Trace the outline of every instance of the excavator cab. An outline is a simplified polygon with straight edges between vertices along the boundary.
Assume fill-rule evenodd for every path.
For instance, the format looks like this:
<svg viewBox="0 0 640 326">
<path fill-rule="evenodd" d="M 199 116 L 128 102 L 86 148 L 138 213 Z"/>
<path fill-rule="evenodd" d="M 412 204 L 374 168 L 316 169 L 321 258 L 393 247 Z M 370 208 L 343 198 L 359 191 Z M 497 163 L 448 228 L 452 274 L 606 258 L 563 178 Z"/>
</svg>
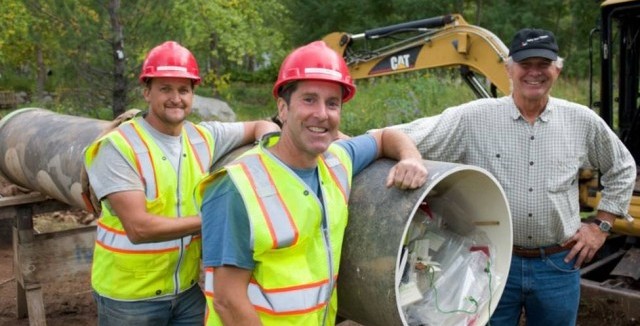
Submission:
<svg viewBox="0 0 640 326">
<path fill-rule="evenodd" d="M 509 94 L 509 81 L 503 64 L 508 55 L 508 49 L 500 39 L 488 30 L 467 23 L 461 15 L 453 14 L 419 20 L 373 29 L 357 34 L 333 32 L 322 39 L 333 49 L 344 57 L 354 79 L 368 78 L 433 68 L 449 68 L 458 67 L 463 80 L 468 84 L 477 97 L 498 97 L 498 91 L 505 95 Z M 484 81 L 479 75 L 484 76 Z"/>
<path fill-rule="evenodd" d="M 633 156 L 637 165 L 640 159 L 640 0 L 607 0 L 602 3 L 599 26 L 592 31 L 592 39 L 599 35 L 599 42 L 589 42 L 600 45 L 600 57 L 599 100 L 593 101 L 593 91 L 597 84 L 595 75 L 590 68 L 590 107 L 596 109 L 605 122 L 615 131 Z M 581 269 L 582 306 L 597 307 L 606 302 L 606 312 L 616 318 L 613 324 L 640 320 L 640 312 L 637 308 L 640 304 L 640 180 L 637 176 L 628 214 L 634 218 L 630 221 L 618 218 L 613 225 L 612 233 L 591 263 Z M 596 178 L 589 182 L 589 187 L 581 187 L 581 204 L 588 209 L 595 210 L 600 199 L 599 184 Z M 590 50 L 592 61 L 594 52 L 591 45 Z"/>
</svg>

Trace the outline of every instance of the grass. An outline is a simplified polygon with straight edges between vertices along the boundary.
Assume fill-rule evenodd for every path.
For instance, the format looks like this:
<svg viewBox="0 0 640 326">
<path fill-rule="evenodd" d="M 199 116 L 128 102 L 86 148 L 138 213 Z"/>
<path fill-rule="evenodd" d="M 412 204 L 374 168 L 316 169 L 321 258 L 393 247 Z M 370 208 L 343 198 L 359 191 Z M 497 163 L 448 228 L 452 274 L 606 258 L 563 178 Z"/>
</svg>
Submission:
<svg viewBox="0 0 640 326">
<path fill-rule="evenodd" d="M 437 114 L 448 107 L 458 105 L 476 98 L 468 86 L 455 75 L 448 71 L 444 70 L 436 73 L 415 73 L 359 80 L 356 81 L 357 93 L 354 98 L 343 106 L 341 125 L 341 131 L 350 135 L 355 135 L 363 133 L 371 129 L 408 122 L 423 117 Z M 232 85 L 226 100 L 234 111 L 239 121 L 261 119 L 272 116 L 276 113 L 276 105 L 271 93 L 272 84 L 247 84 L 243 83 Z M 582 104 L 588 105 L 588 81 L 560 80 L 556 82 L 552 95 Z"/>
</svg>

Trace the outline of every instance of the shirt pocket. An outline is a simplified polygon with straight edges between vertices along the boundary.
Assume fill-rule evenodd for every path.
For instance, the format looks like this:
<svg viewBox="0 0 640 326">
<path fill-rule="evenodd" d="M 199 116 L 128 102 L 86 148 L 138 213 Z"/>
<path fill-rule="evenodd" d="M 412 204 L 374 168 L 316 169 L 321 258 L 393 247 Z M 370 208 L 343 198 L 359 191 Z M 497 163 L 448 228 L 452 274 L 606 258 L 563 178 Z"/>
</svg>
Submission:
<svg viewBox="0 0 640 326">
<path fill-rule="evenodd" d="M 550 166 L 549 175 L 547 179 L 547 190 L 552 193 L 567 192 L 578 183 L 578 173 L 579 165 L 576 159 L 569 157 L 565 157 L 563 158 L 557 158 L 552 160 Z"/>
</svg>

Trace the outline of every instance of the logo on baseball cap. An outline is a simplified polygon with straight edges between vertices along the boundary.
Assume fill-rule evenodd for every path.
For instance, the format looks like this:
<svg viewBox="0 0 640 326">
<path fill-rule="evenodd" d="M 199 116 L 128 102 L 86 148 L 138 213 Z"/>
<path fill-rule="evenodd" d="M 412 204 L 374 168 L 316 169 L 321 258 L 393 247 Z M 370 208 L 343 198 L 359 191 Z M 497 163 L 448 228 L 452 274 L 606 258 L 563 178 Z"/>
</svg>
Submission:
<svg viewBox="0 0 640 326">
<path fill-rule="evenodd" d="M 509 50 L 509 56 L 511 56 L 514 61 L 518 62 L 531 57 L 542 57 L 553 61 L 557 60 L 558 54 L 558 46 L 556 42 L 554 34 L 552 32 L 540 29 L 523 29 L 518 31 L 511 42 Z"/>
</svg>

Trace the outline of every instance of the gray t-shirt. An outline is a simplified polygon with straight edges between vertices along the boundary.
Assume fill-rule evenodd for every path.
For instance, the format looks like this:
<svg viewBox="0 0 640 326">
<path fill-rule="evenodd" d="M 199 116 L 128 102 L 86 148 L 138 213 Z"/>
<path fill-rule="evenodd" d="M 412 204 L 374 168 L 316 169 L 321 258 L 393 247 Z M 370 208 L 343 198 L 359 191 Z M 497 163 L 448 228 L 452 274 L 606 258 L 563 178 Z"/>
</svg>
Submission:
<svg viewBox="0 0 640 326">
<path fill-rule="evenodd" d="M 144 191 L 144 187 L 135 168 L 114 146 L 111 142 L 105 142 L 101 147 L 88 173 L 91 185 L 97 197 L 101 199 L 114 192 L 137 190 Z M 213 154 L 212 164 L 241 144 L 244 134 L 244 123 L 224 123 L 216 121 L 208 121 L 199 123 L 211 133 L 214 141 L 215 150 Z M 181 136 L 172 136 L 164 134 L 158 131 L 140 117 L 139 122 L 149 133 L 164 153 L 166 157 L 172 164 L 176 170 L 180 163 L 182 148 Z"/>
</svg>

